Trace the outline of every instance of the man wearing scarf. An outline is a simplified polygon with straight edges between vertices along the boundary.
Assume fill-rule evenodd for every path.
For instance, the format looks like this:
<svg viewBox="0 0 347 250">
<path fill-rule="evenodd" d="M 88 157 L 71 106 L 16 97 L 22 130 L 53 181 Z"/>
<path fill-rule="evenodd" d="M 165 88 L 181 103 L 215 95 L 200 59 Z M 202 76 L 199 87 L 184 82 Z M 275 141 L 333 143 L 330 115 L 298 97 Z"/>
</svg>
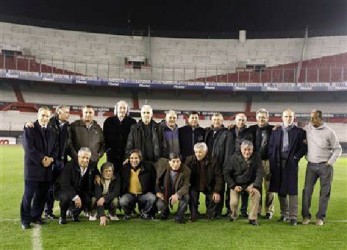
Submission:
<svg viewBox="0 0 347 250">
<path fill-rule="evenodd" d="M 157 206 L 158 210 L 161 215 L 161 220 L 167 220 L 170 213 L 170 208 L 172 208 L 174 204 L 178 202 L 178 207 L 176 215 L 174 221 L 180 224 L 185 223 L 184 217 L 184 213 L 186 212 L 189 201 L 189 194 L 188 194 L 190 183 L 190 178 L 191 172 L 189 168 L 183 163 L 181 163 L 180 156 L 176 153 L 170 153 L 169 160 L 163 158 L 158 161 L 156 167 L 157 173 L 156 186 Z"/>
<path fill-rule="evenodd" d="M 280 204 L 281 216 L 279 222 L 289 221 L 291 225 L 295 226 L 297 225 L 298 205 L 298 164 L 301 158 L 305 155 L 306 149 L 304 142 L 306 138 L 306 134 L 304 130 L 294 125 L 294 112 L 289 109 L 283 110 L 282 117 L 283 125 L 272 132 L 269 143 L 269 156 L 271 177 L 270 184 L 270 191 L 279 193 L 278 194 Z"/>
</svg>

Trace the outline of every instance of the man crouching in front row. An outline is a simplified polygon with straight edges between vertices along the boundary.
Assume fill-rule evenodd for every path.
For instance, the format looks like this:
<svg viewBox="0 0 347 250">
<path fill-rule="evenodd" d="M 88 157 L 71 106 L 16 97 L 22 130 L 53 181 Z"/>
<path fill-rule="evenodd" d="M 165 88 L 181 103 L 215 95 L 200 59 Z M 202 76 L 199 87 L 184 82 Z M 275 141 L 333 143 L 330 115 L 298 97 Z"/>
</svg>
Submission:
<svg viewBox="0 0 347 250">
<path fill-rule="evenodd" d="M 263 171 L 261 158 L 258 153 L 253 153 L 253 143 L 245 139 L 241 144 L 240 150 L 242 154 L 235 153 L 231 158 L 230 162 L 226 166 L 224 170 L 224 174 L 228 187 L 230 190 L 230 200 L 231 216 L 230 221 L 235 221 L 238 216 L 238 209 L 239 197 L 242 192 L 246 192 L 249 193 L 251 200 L 251 206 L 249 215 L 248 219 L 250 224 L 256 226 L 258 225 L 257 220 L 257 214 L 259 205 L 260 195 L 259 191 L 262 183 Z"/>
<path fill-rule="evenodd" d="M 180 155 L 176 153 L 170 153 L 169 160 L 162 158 L 156 163 L 157 178 L 156 181 L 156 197 L 158 198 L 156 203 L 158 211 L 161 216 L 160 219 L 164 220 L 168 219 L 170 212 L 170 208 L 172 208 L 174 204 L 178 202 L 178 206 L 176 215 L 174 221 L 180 224 L 185 223 L 184 215 L 186 211 L 189 204 L 189 196 L 188 192 L 189 190 L 191 170 L 180 160 Z"/>
<path fill-rule="evenodd" d="M 58 200 L 59 198 L 60 204 L 61 216 L 58 223 L 62 225 L 67 223 L 66 216 L 67 209 L 71 212 L 74 221 L 79 223 L 79 214 L 84 210 L 91 213 L 92 203 L 92 197 L 94 190 L 94 182 L 100 182 L 100 174 L 97 168 L 92 164 L 90 164 L 91 150 L 86 147 L 82 147 L 78 152 L 77 160 L 71 160 L 64 168 L 60 177 L 55 186 L 55 195 Z"/>
</svg>

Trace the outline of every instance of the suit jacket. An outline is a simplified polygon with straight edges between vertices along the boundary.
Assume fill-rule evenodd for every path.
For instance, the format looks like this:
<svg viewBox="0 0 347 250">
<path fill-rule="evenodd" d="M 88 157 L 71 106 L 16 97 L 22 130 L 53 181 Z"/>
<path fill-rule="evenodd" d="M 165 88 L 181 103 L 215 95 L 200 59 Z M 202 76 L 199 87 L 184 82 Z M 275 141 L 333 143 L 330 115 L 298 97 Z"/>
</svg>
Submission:
<svg viewBox="0 0 347 250">
<path fill-rule="evenodd" d="M 223 187 L 223 174 L 220 167 L 217 164 L 216 160 L 212 159 L 211 159 L 207 156 L 201 161 L 203 161 L 205 165 L 206 183 L 206 188 L 208 193 L 216 193 L 221 194 Z M 197 182 L 198 178 L 197 179 L 198 171 L 198 161 L 195 155 L 192 155 L 186 158 L 185 164 L 190 168 L 191 172 L 190 185 L 191 183 L 190 190 L 198 191 L 199 189 L 199 182 Z"/>
<path fill-rule="evenodd" d="M 87 195 L 91 198 L 94 193 L 94 184 L 95 176 L 101 174 L 95 166 L 94 168 L 94 164 L 90 163 L 88 167 L 86 172 L 82 178 L 81 174 L 80 167 L 77 159 L 72 159 L 74 160 L 69 161 L 63 169 L 61 174 L 58 179 L 55 185 L 55 196 L 59 199 L 60 194 L 64 193 L 63 194 L 67 196 L 72 200 L 75 196 L 82 193 Z"/>
<path fill-rule="evenodd" d="M 48 125 L 52 127 L 55 132 L 58 136 L 58 155 L 59 155 L 57 160 L 62 162 L 67 163 L 68 147 L 69 132 L 70 132 L 69 126 L 70 126 L 69 122 L 65 122 L 64 125 L 60 126 L 60 123 L 57 115 L 52 117 L 49 121 Z"/>
<path fill-rule="evenodd" d="M 180 168 L 175 184 L 175 186 L 173 191 L 174 195 L 176 192 L 181 199 L 184 195 L 188 194 L 190 184 L 190 180 L 191 170 L 183 163 L 182 162 Z M 167 184 L 166 181 L 166 177 L 168 173 L 169 175 L 168 171 L 170 171 L 170 166 L 168 160 L 169 159 L 161 158 L 156 164 L 157 177 L 156 180 L 156 192 L 160 192 L 164 194 L 165 194 L 165 188 Z"/>
<path fill-rule="evenodd" d="M 283 132 L 281 126 L 272 132 L 269 143 L 269 156 L 271 177 L 270 182 L 270 191 L 285 195 L 287 194 L 292 195 L 298 195 L 298 164 L 301 158 L 305 155 L 307 148 L 306 144 L 303 143 L 306 138 L 306 134 L 304 130 L 295 126 L 290 130 L 288 131 L 289 145 L 289 153 L 286 162 L 285 166 L 281 166 L 281 155 L 283 136 Z"/>
<path fill-rule="evenodd" d="M 259 126 L 256 124 L 249 127 L 247 133 L 248 139 L 252 141 L 254 148 L 254 150 L 258 152 L 261 156 L 262 160 L 268 160 L 268 144 L 263 148 L 257 149 L 256 148 L 256 138 L 257 130 Z M 268 143 L 270 138 L 270 137 L 274 126 L 272 125 L 267 125 L 264 129 L 266 130 L 268 137 Z"/>
<path fill-rule="evenodd" d="M 225 128 L 220 128 L 220 129 L 217 133 L 216 137 L 214 140 L 213 147 L 208 149 L 208 152 L 209 156 L 216 159 L 221 170 L 225 167 L 225 165 L 230 159 L 232 155 L 232 152 L 234 152 L 234 144 L 230 131 Z M 205 141 L 208 146 L 208 142 L 209 138 L 213 137 L 214 132 L 213 128 L 207 128 L 206 130 L 205 137 Z"/>
<path fill-rule="evenodd" d="M 24 179 L 34 181 L 47 182 L 51 181 L 52 177 L 52 165 L 48 167 L 44 167 L 42 164 L 42 161 L 45 156 L 53 157 L 56 162 L 58 155 L 58 140 L 57 135 L 50 126 L 47 126 L 45 134 L 42 131 L 38 121 L 34 121 L 34 128 L 24 127 L 23 140 L 23 147 L 25 152 L 24 161 Z"/>
<path fill-rule="evenodd" d="M 186 125 L 186 126 L 179 128 L 179 133 L 180 151 L 183 158 L 184 159 L 189 156 L 194 154 L 194 145 L 199 142 L 204 142 L 205 133 L 205 129 L 198 127 L 193 130 L 193 129 L 190 125 Z"/>
<path fill-rule="evenodd" d="M 143 155 L 146 151 L 145 147 L 145 132 L 143 128 L 144 124 L 141 119 L 137 124 L 132 125 L 128 138 L 125 151 L 126 157 L 130 156 L 130 151 L 134 149 L 140 149 Z M 152 120 L 150 123 L 151 128 L 152 140 L 154 156 L 154 161 L 156 161 L 161 157 L 168 157 L 168 152 L 165 145 L 162 128 L 159 124 Z M 150 161 L 150 159 L 143 159 L 146 161 Z"/>
</svg>

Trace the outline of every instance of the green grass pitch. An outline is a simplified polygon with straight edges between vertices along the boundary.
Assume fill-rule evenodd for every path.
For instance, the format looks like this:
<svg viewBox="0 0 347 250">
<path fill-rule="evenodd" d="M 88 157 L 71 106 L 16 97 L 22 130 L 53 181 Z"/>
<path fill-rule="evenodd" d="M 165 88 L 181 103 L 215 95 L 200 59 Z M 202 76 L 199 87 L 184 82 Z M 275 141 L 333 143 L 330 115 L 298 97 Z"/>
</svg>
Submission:
<svg viewBox="0 0 347 250">
<path fill-rule="evenodd" d="M 200 220 L 194 223 L 176 224 L 171 220 L 162 222 L 158 220 L 144 221 L 137 219 L 127 221 L 121 220 L 117 222 L 112 222 L 105 227 L 100 227 L 97 222 L 90 222 L 83 218 L 81 223 L 70 222 L 64 226 L 60 226 L 56 220 L 48 221 L 48 224 L 41 226 L 41 238 L 42 249 L 347 249 L 347 158 L 342 156 L 334 166 L 334 176 L 332 192 L 325 226 L 319 227 L 314 224 L 304 226 L 299 224 L 296 228 L 284 223 L 278 223 L 279 213 L 279 206 L 277 196 L 275 206 L 275 214 L 272 220 L 259 219 L 260 227 L 253 227 L 247 224 L 247 220 L 241 219 L 234 223 L 230 223 L 226 218 L 214 221 Z M 19 213 L 20 202 L 23 192 L 23 150 L 21 146 L 0 146 L 0 249 L 31 249 L 33 229 L 23 231 L 20 226 Z M 319 183 L 317 183 L 313 199 L 311 213 L 315 215 L 318 203 Z M 302 190 L 306 161 L 302 160 L 300 164 L 300 179 L 299 190 Z M 301 203 L 301 193 L 299 193 L 299 199 Z M 302 211 L 299 204 L 299 213 Z M 299 214 L 299 222 L 302 220 Z"/>
</svg>

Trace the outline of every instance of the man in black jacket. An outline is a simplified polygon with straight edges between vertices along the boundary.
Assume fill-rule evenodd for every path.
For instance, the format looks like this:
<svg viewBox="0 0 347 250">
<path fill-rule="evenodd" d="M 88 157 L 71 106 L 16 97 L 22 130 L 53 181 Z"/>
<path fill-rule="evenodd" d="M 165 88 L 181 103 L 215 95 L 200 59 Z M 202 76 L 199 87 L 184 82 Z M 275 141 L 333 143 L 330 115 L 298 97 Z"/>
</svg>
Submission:
<svg viewBox="0 0 347 250">
<path fill-rule="evenodd" d="M 52 175 L 52 179 L 45 207 L 45 218 L 51 219 L 55 219 L 59 218 L 53 214 L 54 200 L 54 184 L 57 180 L 61 174 L 62 170 L 67 162 L 68 149 L 67 147 L 69 136 L 69 124 L 68 120 L 70 116 L 70 107 L 62 105 L 57 107 L 54 116 L 49 120 L 48 126 L 51 126 L 52 128 L 58 136 L 58 156 L 56 160 L 53 165 Z"/>
<path fill-rule="evenodd" d="M 188 124 L 187 125 L 180 128 L 179 129 L 180 152 L 182 156 L 183 161 L 189 156 L 194 154 L 194 145 L 199 142 L 204 142 L 205 133 L 205 129 L 200 127 L 199 126 L 199 116 L 197 112 L 194 111 L 189 114 L 188 120 Z"/>
<path fill-rule="evenodd" d="M 208 149 L 206 144 L 203 142 L 201 143 L 197 143 L 194 147 L 195 155 L 190 156 L 186 159 L 185 164 L 189 167 L 191 171 L 190 184 L 190 203 L 191 221 L 195 221 L 197 217 L 199 197 L 200 192 L 205 193 L 206 212 L 207 218 L 212 219 L 214 218 L 217 205 L 220 201 L 220 195 L 222 191 L 223 187 L 223 175 L 216 161 L 207 156 Z"/>
<path fill-rule="evenodd" d="M 261 163 L 261 158 L 257 153 L 253 153 L 253 145 L 251 141 L 244 140 L 242 143 L 240 148 L 241 154 L 234 153 L 230 161 L 224 170 L 224 174 L 228 187 L 230 190 L 230 203 L 231 215 L 230 220 L 235 221 L 238 216 L 238 209 L 239 195 L 243 192 L 248 192 L 251 198 L 251 206 L 249 216 L 249 223 L 252 225 L 258 225 L 257 220 L 258 206 L 259 208 L 260 193 L 259 191 L 262 184 L 263 170 Z"/>
<path fill-rule="evenodd" d="M 68 208 L 72 214 L 74 222 L 78 222 L 79 221 L 78 217 L 82 210 L 87 210 L 89 213 L 92 209 L 92 198 L 94 190 L 94 182 L 97 176 L 101 177 L 98 169 L 94 165 L 90 163 L 91 153 L 90 148 L 82 147 L 78 152 L 78 159 L 74 159 L 67 163 L 63 170 L 55 187 L 55 194 L 56 198 L 60 201 L 61 216 L 58 223 L 62 225 L 67 223 L 66 218 L 66 213 Z"/>
<path fill-rule="evenodd" d="M 129 106 L 126 102 L 121 100 L 115 105 L 114 112 L 115 115 L 106 119 L 103 125 L 103 132 L 105 144 L 105 149 L 107 156 L 107 160 L 113 163 L 115 169 L 115 173 L 119 173 L 124 161 L 125 155 L 125 148 L 130 131 L 131 125 L 136 124 L 136 120 L 129 116 L 130 112 Z"/>
<path fill-rule="evenodd" d="M 222 114 L 218 113 L 214 113 L 211 119 L 211 127 L 206 129 L 205 140 L 208 147 L 208 155 L 216 160 L 221 172 L 223 172 L 225 165 L 228 161 L 234 151 L 234 142 L 232 141 L 232 137 L 230 131 L 224 127 L 223 122 L 223 118 Z M 221 194 L 221 201 L 218 205 L 216 212 L 216 218 L 220 217 L 222 213 L 223 208 L 225 187 L 225 183 L 223 181 L 223 190 Z M 229 202 L 227 197 L 226 204 L 227 210 L 229 210 Z"/>
<path fill-rule="evenodd" d="M 248 128 L 248 132 L 252 138 L 252 142 L 254 146 L 254 150 L 260 154 L 264 171 L 264 180 L 263 180 L 265 188 L 266 195 L 265 199 L 266 219 L 271 219 L 273 215 L 274 211 L 274 193 L 270 192 L 269 190 L 271 174 L 270 173 L 270 168 L 268 152 L 268 148 L 270 137 L 272 132 L 273 126 L 268 124 L 269 116 L 269 112 L 265 109 L 259 109 L 256 113 L 257 124 L 253 125 Z M 262 210 L 262 197 L 261 195 L 259 210 L 258 213 L 261 214 Z M 262 196 L 262 190 L 262 188 L 260 192 Z"/>
<path fill-rule="evenodd" d="M 128 221 L 131 217 L 131 214 L 135 207 L 138 202 L 140 210 L 141 218 L 146 219 L 153 219 L 151 212 L 156 199 L 154 193 L 155 187 L 155 170 L 153 166 L 150 162 L 144 162 L 143 160 L 141 150 L 135 149 L 130 151 L 130 154 L 128 162 L 122 166 L 121 173 L 121 193 L 120 204 L 125 213 L 124 219 Z"/>
<path fill-rule="evenodd" d="M 152 119 L 153 113 L 152 108 L 148 105 L 144 105 L 141 109 L 141 120 L 136 124 L 132 125 L 128 138 L 125 151 L 126 157 L 128 158 L 132 149 L 138 149 L 141 151 L 144 161 L 156 162 L 160 157 L 168 157 L 168 153 L 164 141 L 162 127 L 158 124 Z"/>
</svg>

